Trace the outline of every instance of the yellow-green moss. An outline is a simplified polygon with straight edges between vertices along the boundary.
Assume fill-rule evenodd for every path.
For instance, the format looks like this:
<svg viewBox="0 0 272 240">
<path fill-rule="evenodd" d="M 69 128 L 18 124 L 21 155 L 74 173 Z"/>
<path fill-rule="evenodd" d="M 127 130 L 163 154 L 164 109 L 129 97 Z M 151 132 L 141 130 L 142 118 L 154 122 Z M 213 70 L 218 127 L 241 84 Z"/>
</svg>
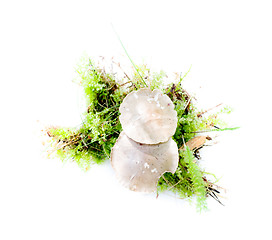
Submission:
<svg viewBox="0 0 272 240">
<path fill-rule="evenodd" d="M 174 103 L 178 118 L 178 123 L 175 135 L 173 137 L 179 148 L 186 142 L 195 136 L 198 131 L 222 130 L 218 125 L 219 121 L 217 117 L 198 117 L 199 112 L 194 104 L 190 95 L 182 88 L 181 81 L 177 83 L 172 83 L 165 87 L 163 84 L 163 78 L 167 75 L 162 71 L 156 73 L 152 72 L 146 65 L 139 66 L 129 79 L 122 79 L 123 85 L 117 82 L 113 74 L 104 72 L 104 69 L 96 67 L 92 60 L 84 57 L 77 68 L 78 77 L 77 82 L 83 87 L 86 101 L 86 111 L 83 115 L 83 121 L 80 127 L 76 128 L 49 128 L 48 133 L 52 138 L 55 145 L 55 154 L 64 161 L 74 161 L 84 170 L 89 168 L 92 163 L 101 163 L 109 159 L 111 150 L 122 129 L 119 120 L 119 107 L 125 96 L 130 92 L 146 86 L 146 85 L 152 89 L 159 89 L 169 96 Z M 166 173 L 162 176 L 158 183 L 158 192 L 169 190 L 178 194 L 183 198 L 189 198 L 196 197 L 197 208 L 200 210 L 207 209 L 206 198 L 208 191 L 208 187 L 209 183 L 200 168 L 193 153 L 188 147 L 183 150 L 179 150 L 180 160 L 177 170 L 174 174 Z M 225 108 L 224 112 L 229 112 L 230 108 Z"/>
</svg>

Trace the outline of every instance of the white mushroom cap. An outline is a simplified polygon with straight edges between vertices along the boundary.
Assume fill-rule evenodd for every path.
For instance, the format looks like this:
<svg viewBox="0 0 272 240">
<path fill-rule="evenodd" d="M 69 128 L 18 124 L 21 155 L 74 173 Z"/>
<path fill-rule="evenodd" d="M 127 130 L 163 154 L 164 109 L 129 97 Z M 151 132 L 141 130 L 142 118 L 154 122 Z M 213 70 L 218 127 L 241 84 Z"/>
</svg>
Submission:
<svg viewBox="0 0 272 240">
<path fill-rule="evenodd" d="M 158 179 L 166 172 L 170 172 L 175 173 L 178 166 L 179 157 L 177 144 L 172 138 L 168 142 L 155 145 L 140 144 L 127 137 L 125 133 L 122 131 L 111 152 L 111 163 L 116 173 L 117 177 L 123 185 L 131 190 L 141 192 L 156 192 Z"/>
<path fill-rule="evenodd" d="M 132 92 L 125 97 L 120 107 L 120 121 L 123 129 L 127 136 L 137 142 L 147 144 L 156 144 L 168 141 L 174 134 L 176 130 L 177 124 L 177 113 L 174 109 L 174 105 L 170 98 L 157 89 L 152 91 L 149 89 L 145 88 L 137 91 Z"/>
</svg>

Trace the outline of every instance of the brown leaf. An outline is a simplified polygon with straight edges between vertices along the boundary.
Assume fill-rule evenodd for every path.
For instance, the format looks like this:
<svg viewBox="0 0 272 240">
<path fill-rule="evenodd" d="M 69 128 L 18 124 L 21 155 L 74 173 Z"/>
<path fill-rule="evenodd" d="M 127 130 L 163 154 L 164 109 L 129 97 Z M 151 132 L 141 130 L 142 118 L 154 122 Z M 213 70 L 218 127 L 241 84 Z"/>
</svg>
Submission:
<svg viewBox="0 0 272 240">
<path fill-rule="evenodd" d="M 195 137 L 191 139 L 187 142 L 186 141 L 186 146 L 188 146 L 191 151 L 194 151 L 198 149 L 204 145 L 206 140 L 206 136 L 198 136 L 196 137 Z M 184 146 L 182 146 L 181 149 L 184 149 Z"/>
</svg>

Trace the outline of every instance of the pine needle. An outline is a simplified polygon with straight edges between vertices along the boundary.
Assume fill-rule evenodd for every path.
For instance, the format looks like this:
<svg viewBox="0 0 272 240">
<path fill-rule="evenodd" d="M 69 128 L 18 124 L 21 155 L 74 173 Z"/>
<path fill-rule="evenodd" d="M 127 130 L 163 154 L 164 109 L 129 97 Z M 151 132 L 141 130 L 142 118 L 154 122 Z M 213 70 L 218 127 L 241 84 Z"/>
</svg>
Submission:
<svg viewBox="0 0 272 240">
<path fill-rule="evenodd" d="M 116 31 L 112 23 L 111 24 L 112 28 L 116 35 L 122 47 L 130 61 L 136 71 L 140 77 L 143 83 L 147 88 L 148 86 L 139 72 L 138 69 L 132 60 L 127 51 L 123 43 L 120 38 L 120 37 Z"/>
<path fill-rule="evenodd" d="M 201 133 L 210 132 L 221 131 L 236 130 L 240 128 L 241 127 L 233 127 L 231 128 L 222 128 L 210 129 L 201 131 L 197 131 L 191 132 L 189 133 Z"/>
</svg>

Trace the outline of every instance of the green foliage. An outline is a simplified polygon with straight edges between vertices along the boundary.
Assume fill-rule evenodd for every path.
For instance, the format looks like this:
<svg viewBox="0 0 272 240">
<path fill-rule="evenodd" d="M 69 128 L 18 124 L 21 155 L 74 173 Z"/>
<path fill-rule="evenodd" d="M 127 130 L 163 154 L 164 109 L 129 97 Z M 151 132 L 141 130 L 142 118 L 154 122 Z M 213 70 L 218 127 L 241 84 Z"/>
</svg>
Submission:
<svg viewBox="0 0 272 240">
<path fill-rule="evenodd" d="M 142 78 L 146 80 L 146 84 L 151 90 L 158 89 L 163 91 L 164 89 L 163 81 L 166 76 L 167 76 L 165 72 L 161 70 L 160 72 L 152 72 L 150 68 L 145 64 L 138 66 L 136 66 L 138 71 L 133 73 L 133 81 L 137 82 L 136 86 L 145 87 L 146 87 L 145 85 L 141 83 L 141 80 Z"/>
<path fill-rule="evenodd" d="M 165 72 L 154 73 L 145 65 L 135 66 L 135 70 L 130 79 L 116 79 L 114 75 L 106 72 L 103 68 L 97 67 L 90 58 L 85 57 L 81 61 L 76 70 L 78 74 L 77 82 L 81 85 L 84 91 L 86 103 L 86 111 L 83 115 L 83 121 L 79 128 L 56 128 L 52 127 L 48 129 L 47 133 L 53 139 L 52 144 L 55 154 L 64 161 L 74 161 L 82 168 L 87 170 L 93 163 L 101 163 L 108 159 L 110 155 L 111 149 L 114 145 L 122 129 L 119 120 L 119 107 L 126 95 L 130 92 L 144 87 L 148 87 L 152 89 L 159 89 L 169 96 L 174 103 L 178 118 L 178 123 L 175 135 L 173 137 L 177 144 L 179 149 L 188 141 L 194 137 L 196 132 L 205 130 L 212 130 L 214 125 L 218 124 L 217 115 L 206 117 L 200 117 L 191 97 L 182 87 L 179 82 L 177 85 L 173 84 L 166 86 L 163 85 L 163 80 L 166 76 Z M 200 210 L 206 209 L 207 182 L 197 162 L 193 152 L 186 146 L 184 150 L 179 150 L 180 158 L 179 164 L 175 173 L 165 173 L 160 179 L 158 183 L 158 192 L 170 190 L 176 193 L 182 198 L 186 198 L 190 199 L 195 196 L 197 208 Z M 230 110 L 225 108 L 224 113 Z"/>
<path fill-rule="evenodd" d="M 87 58 L 83 58 L 77 69 L 78 76 L 77 81 L 83 88 L 85 95 L 87 110 L 83 115 L 84 120 L 80 128 L 71 130 L 63 128 L 54 129 L 54 128 L 49 129 L 50 134 L 58 143 L 59 148 L 56 154 L 63 160 L 68 160 L 70 159 L 78 163 L 79 166 L 87 170 L 92 163 L 100 163 L 107 159 L 114 144 L 121 130 L 121 126 L 118 119 L 119 115 L 118 109 L 123 99 L 130 90 L 123 88 L 119 88 L 112 75 L 107 73 L 102 69 L 95 67 L 93 62 Z"/>
<path fill-rule="evenodd" d="M 170 173 L 165 173 L 163 177 L 159 180 L 158 185 L 158 191 L 161 192 L 166 190 L 170 190 L 178 194 L 182 198 L 192 198 L 194 195 L 196 198 L 196 204 L 198 211 L 207 210 L 206 196 L 207 182 L 204 181 L 203 175 L 199 166 L 196 161 L 192 151 L 186 146 L 185 149 L 180 151 L 180 159 L 179 163 L 178 168 L 174 174 Z"/>
<path fill-rule="evenodd" d="M 184 163 L 187 165 L 187 169 L 193 186 L 194 193 L 196 194 L 197 200 L 197 207 L 201 212 L 201 210 L 206 208 L 206 200 L 205 202 L 206 196 L 206 189 L 207 185 L 204 181 L 202 174 L 198 165 L 195 161 L 195 158 L 191 150 L 186 146 L 184 151 L 182 152 L 183 156 Z"/>
</svg>

